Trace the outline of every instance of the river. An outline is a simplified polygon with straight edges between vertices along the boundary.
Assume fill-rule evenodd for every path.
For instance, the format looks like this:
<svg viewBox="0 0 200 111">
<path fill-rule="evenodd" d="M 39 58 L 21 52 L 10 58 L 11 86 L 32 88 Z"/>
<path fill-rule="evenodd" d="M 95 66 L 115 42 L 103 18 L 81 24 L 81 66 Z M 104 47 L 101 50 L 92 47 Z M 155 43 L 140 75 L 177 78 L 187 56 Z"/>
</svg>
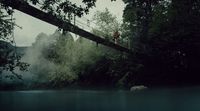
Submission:
<svg viewBox="0 0 200 111">
<path fill-rule="evenodd" d="M 200 90 L 199 86 L 194 88 L 165 89 L 161 89 L 147 90 L 134 92 L 119 90 L 115 91 L 89 90 L 40 90 L 18 91 L 0 91 L 0 111 L 200 111 Z"/>
</svg>

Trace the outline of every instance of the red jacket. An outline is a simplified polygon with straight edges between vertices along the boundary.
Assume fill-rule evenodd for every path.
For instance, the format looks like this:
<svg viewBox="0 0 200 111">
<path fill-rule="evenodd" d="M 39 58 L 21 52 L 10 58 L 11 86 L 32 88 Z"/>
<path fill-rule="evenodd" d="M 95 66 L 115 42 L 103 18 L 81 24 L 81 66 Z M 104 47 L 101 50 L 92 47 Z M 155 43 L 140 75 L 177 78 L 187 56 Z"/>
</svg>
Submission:
<svg viewBox="0 0 200 111">
<path fill-rule="evenodd" d="M 120 33 L 117 31 L 113 33 L 113 35 L 114 39 L 118 39 L 120 37 Z"/>
</svg>

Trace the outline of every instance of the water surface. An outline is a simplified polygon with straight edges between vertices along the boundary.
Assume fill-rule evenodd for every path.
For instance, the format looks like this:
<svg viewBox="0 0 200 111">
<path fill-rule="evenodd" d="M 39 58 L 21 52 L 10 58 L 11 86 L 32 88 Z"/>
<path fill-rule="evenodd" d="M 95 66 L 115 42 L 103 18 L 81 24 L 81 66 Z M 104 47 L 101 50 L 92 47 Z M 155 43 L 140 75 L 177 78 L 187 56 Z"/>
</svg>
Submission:
<svg viewBox="0 0 200 111">
<path fill-rule="evenodd" d="M 170 89 L 164 89 L 148 90 L 135 92 L 123 91 L 106 91 L 84 90 L 42 90 L 20 91 L 0 91 L 0 110 L 3 111 L 200 111 L 200 88 L 196 88 L 192 88 Z"/>
</svg>

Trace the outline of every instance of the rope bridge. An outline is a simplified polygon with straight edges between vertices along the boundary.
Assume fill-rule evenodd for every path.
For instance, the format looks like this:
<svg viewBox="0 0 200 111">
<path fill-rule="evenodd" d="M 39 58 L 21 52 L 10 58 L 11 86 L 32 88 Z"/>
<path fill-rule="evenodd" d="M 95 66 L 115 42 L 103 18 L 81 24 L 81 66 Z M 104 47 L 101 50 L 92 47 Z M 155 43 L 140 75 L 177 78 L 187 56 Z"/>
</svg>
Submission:
<svg viewBox="0 0 200 111">
<path fill-rule="evenodd" d="M 85 24 L 77 20 L 74 21 L 79 25 L 76 25 L 69 22 L 64 21 L 60 19 L 53 15 L 49 14 L 34 7 L 30 5 L 26 2 L 22 0 L 0 0 L 0 3 L 2 3 L 13 8 L 14 9 L 18 10 L 29 15 L 39 19 L 46 22 L 63 29 L 71 32 L 80 36 L 88 39 L 98 43 L 112 48 L 120 51 L 125 52 L 130 54 L 133 53 L 131 50 L 118 44 L 116 44 L 113 42 L 107 40 L 102 37 L 96 35 L 90 32 L 92 27 L 90 25 L 91 22 L 87 19 L 87 24 Z M 87 28 L 85 27 L 86 25 L 87 27 Z M 82 29 L 83 27 L 85 29 Z M 81 26 L 82 28 L 80 28 Z"/>
</svg>

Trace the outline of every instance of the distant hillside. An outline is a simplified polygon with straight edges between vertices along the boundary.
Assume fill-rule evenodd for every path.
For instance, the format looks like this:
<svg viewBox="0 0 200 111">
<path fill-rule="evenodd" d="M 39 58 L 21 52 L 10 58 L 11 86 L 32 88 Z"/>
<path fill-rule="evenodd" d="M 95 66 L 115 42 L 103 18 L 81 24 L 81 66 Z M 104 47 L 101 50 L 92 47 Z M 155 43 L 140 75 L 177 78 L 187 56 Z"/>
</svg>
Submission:
<svg viewBox="0 0 200 111">
<path fill-rule="evenodd" d="M 19 55 L 24 55 L 29 47 L 23 47 L 25 46 L 21 47 L 17 47 L 16 50 Z"/>
<path fill-rule="evenodd" d="M 7 42 L 2 40 L 0 40 L 0 47 L 1 51 L 3 49 L 13 49 L 14 47 L 14 46 Z"/>
<path fill-rule="evenodd" d="M 11 43 L 4 41 L 0 40 L 0 53 L 2 54 L 8 52 L 12 52 L 16 49 L 15 48 Z M 21 55 L 20 56 L 25 54 L 25 53 L 27 49 L 28 48 L 30 47 L 16 47 L 17 54 Z"/>
</svg>

